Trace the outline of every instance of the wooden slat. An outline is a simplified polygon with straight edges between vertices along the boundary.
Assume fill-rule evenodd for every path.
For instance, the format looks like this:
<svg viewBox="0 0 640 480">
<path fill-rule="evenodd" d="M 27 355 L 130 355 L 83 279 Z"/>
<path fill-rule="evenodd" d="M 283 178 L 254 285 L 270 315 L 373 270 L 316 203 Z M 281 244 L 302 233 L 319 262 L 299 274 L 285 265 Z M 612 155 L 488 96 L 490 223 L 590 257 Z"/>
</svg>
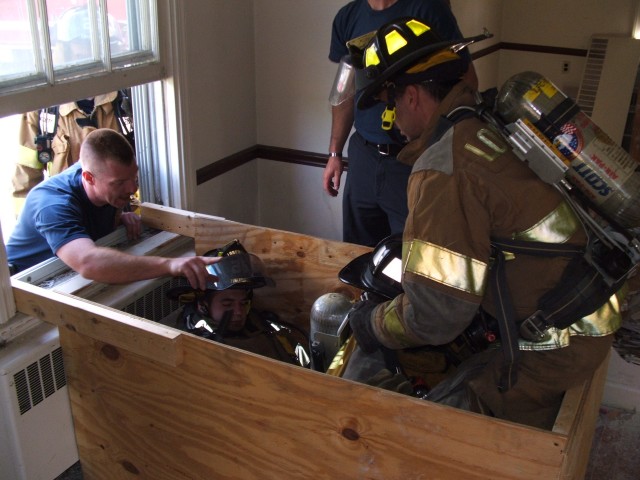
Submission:
<svg viewBox="0 0 640 480">
<path fill-rule="evenodd" d="M 126 349 L 144 356 L 152 360 L 174 366 L 182 363 L 183 351 L 180 332 L 157 323 L 104 306 L 72 295 L 51 291 L 14 279 L 12 283 L 14 297 L 19 311 L 56 325 L 62 330 L 66 329 L 78 332 L 91 338 L 99 340 L 118 348 Z"/>
<path fill-rule="evenodd" d="M 140 214 L 143 222 L 146 226 L 175 233 L 193 238 L 195 237 L 195 232 L 193 226 L 193 219 L 197 215 L 191 212 L 187 212 L 169 207 L 146 203 L 140 204 Z"/>
</svg>

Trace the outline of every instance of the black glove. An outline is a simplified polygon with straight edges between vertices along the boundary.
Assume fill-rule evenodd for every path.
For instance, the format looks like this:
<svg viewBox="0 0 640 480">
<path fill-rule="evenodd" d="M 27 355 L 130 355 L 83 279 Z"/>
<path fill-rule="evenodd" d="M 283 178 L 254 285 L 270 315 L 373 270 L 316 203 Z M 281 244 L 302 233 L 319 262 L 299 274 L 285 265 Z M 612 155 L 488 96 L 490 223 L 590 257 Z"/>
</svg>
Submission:
<svg viewBox="0 0 640 480">
<path fill-rule="evenodd" d="M 349 324 L 358 344 L 364 353 L 369 354 L 375 352 L 381 345 L 374 334 L 371 322 L 371 313 L 378 303 L 370 300 L 358 301 L 351 309 L 348 314 Z"/>
<path fill-rule="evenodd" d="M 387 390 L 393 391 L 407 395 L 414 395 L 413 387 L 407 377 L 400 373 L 393 374 L 387 369 L 383 369 L 366 381 L 366 384 Z"/>
</svg>

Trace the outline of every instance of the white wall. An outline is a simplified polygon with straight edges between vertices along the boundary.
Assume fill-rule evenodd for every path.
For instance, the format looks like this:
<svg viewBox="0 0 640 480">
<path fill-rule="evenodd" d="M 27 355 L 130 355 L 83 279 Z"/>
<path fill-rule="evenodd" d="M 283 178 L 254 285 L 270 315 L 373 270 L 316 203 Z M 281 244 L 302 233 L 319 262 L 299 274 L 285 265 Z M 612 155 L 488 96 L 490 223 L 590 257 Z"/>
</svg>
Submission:
<svg viewBox="0 0 640 480">
<path fill-rule="evenodd" d="M 274 161 L 260 160 L 259 172 L 260 182 L 260 190 L 259 205 L 260 215 L 259 224 L 279 229 L 299 232 L 330 240 L 342 240 L 342 216 L 341 212 L 342 188 L 338 197 L 330 197 L 322 189 L 322 181 L 323 169 L 316 167 L 307 167 L 293 164 Z"/>
<path fill-rule="evenodd" d="M 256 105 L 253 0 L 188 0 L 180 3 L 184 9 L 185 23 L 184 39 L 187 45 L 187 59 L 184 63 L 188 71 L 183 73 L 186 80 L 187 103 L 183 106 L 189 114 L 189 130 L 185 133 L 190 136 L 192 158 L 189 159 L 194 171 L 220 159 L 256 144 Z M 229 217 L 237 216 L 238 203 L 246 202 L 246 210 L 254 211 L 256 206 L 256 176 L 254 167 L 249 175 L 228 175 L 221 186 L 221 179 L 204 184 L 197 188 L 197 200 L 195 210 L 205 213 Z"/>
<path fill-rule="evenodd" d="M 537 0 L 533 2 L 518 0 L 504 2 L 502 21 L 502 42 L 509 42 L 588 50 L 592 34 L 618 34 L 630 36 L 635 15 L 636 0 L 613 0 L 605 2 L 598 0 L 569 0 L 561 2 L 554 0 Z M 572 56 L 506 51 L 501 51 L 499 67 L 499 83 L 501 84 L 513 74 L 527 70 L 534 70 L 546 76 L 568 95 L 573 96 L 577 93 L 584 69 L 585 59 Z M 569 73 L 562 73 L 562 64 L 565 60 L 570 62 Z"/>
<path fill-rule="evenodd" d="M 347 0 L 190 0 L 185 3 L 188 42 L 193 43 L 188 60 L 190 130 L 193 140 L 192 160 L 198 168 L 257 143 L 320 153 L 326 152 L 330 130 L 330 111 L 327 99 L 336 67 L 327 60 L 332 19 L 336 12 Z M 257 166 L 248 166 L 197 187 L 197 210 L 244 222 L 337 239 L 341 238 L 341 198 L 328 198 L 321 190 L 321 168 L 261 161 Z M 504 42 L 582 49 L 588 49 L 590 36 L 595 33 L 630 34 L 635 8 L 635 0 L 568 0 L 561 2 L 550 0 L 452 0 L 452 7 L 464 35 L 476 35 L 485 27 L 494 34 L 494 38 L 471 47 L 472 52 L 484 49 L 495 43 Z M 584 63 L 583 58 L 503 50 L 475 61 L 482 89 L 501 85 L 511 74 L 532 68 L 547 76 L 569 95 L 577 92 Z M 562 74 L 561 63 L 570 60 L 570 73 Z"/>
<path fill-rule="evenodd" d="M 257 143 L 272 146 L 322 153 L 327 152 L 330 137 L 331 111 L 328 98 L 337 66 L 328 60 L 332 19 L 338 9 L 345 4 L 345 0 L 271 0 L 255 2 L 256 56 L 255 60 L 257 101 L 256 106 L 257 130 Z M 260 206 L 255 224 L 300 232 L 334 240 L 342 240 L 341 196 L 329 197 L 322 189 L 322 168 L 288 164 L 264 160 L 260 167 Z M 347 179 L 344 174 L 342 184 Z"/>
<path fill-rule="evenodd" d="M 501 42 L 502 16 L 502 8 L 503 0 L 451 0 L 451 7 L 456 16 L 461 31 L 464 36 L 474 36 L 480 34 L 486 29 L 494 36 L 491 38 L 470 46 L 469 50 L 474 53 Z M 498 63 L 499 57 L 496 53 L 479 59 L 474 62 L 479 81 L 479 90 L 483 91 L 498 84 Z"/>
<path fill-rule="evenodd" d="M 258 127 L 258 143 L 262 144 L 318 152 L 327 152 L 330 130 L 330 108 L 328 97 L 337 66 L 328 60 L 332 19 L 338 9 L 345 4 L 345 0 L 271 0 L 267 2 L 258 0 L 255 4 L 256 52 L 255 62 L 257 99 L 256 112 Z"/>
</svg>

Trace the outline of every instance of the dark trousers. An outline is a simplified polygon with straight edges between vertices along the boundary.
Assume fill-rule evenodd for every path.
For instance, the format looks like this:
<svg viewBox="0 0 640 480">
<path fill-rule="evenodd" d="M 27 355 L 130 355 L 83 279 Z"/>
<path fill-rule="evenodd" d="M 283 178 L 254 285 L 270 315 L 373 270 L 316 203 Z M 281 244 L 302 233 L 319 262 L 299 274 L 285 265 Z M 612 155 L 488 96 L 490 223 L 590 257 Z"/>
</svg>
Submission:
<svg viewBox="0 0 640 480">
<path fill-rule="evenodd" d="M 545 351 L 524 351 L 519 363 L 517 384 L 511 389 L 503 393 L 497 389 L 503 359 L 500 350 L 478 377 L 470 381 L 470 388 L 490 411 L 496 417 L 540 428 L 551 429 L 554 423 L 565 392 L 587 380 L 606 358 L 613 344 L 613 334 L 601 337 L 572 336 L 568 347 Z"/>
<path fill-rule="evenodd" d="M 402 233 L 408 212 L 407 201 L 407 183 L 412 167 L 399 163 L 394 155 L 381 155 L 375 145 L 367 144 L 362 136 L 356 132 L 351 137 L 348 150 L 349 161 L 343 200 L 343 241 L 369 246 L 374 246 L 381 240 L 391 234 Z"/>
</svg>

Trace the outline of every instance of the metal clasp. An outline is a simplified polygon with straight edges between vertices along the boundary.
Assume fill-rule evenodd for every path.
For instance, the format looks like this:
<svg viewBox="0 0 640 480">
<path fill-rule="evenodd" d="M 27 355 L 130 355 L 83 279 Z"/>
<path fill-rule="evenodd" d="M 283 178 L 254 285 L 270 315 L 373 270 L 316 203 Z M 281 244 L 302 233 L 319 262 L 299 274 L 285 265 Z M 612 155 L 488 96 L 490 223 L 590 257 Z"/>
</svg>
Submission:
<svg viewBox="0 0 640 480">
<path fill-rule="evenodd" d="M 533 342 L 540 342 L 544 340 L 546 333 L 551 327 L 551 326 L 546 320 L 542 311 L 538 310 L 533 314 L 522 322 L 519 329 L 520 336 L 524 339 Z"/>
<path fill-rule="evenodd" d="M 383 156 L 389 156 L 390 154 L 390 148 L 391 148 L 389 144 L 377 144 L 378 153 Z"/>
</svg>

